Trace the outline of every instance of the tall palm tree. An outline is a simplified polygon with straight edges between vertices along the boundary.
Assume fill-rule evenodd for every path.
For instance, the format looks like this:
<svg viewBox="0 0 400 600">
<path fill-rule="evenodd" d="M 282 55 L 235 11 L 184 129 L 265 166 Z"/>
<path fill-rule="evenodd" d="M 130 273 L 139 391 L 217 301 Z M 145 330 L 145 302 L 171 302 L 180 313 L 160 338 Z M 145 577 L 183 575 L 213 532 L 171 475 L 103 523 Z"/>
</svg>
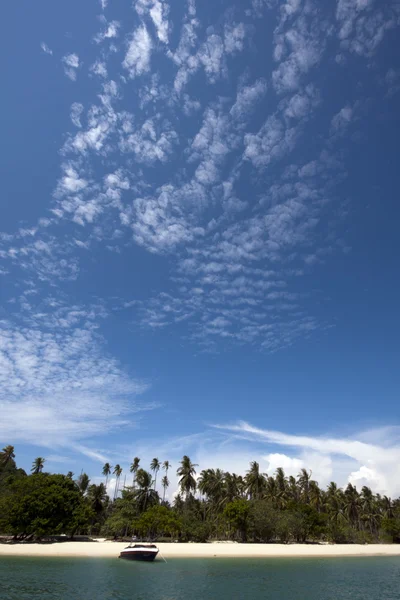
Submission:
<svg viewBox="0 0 400 600">
<path fill-rule="evenodd" d="M 247 472 L 245 478 L 247 489 L 250 499 L 260 499 L 262 496 L 265 489 L 266 483 L 265 477 L 260 471 L 258 462 L 252 461 L 250 464 L 250 468 Z"/>
<path fill-rule="evenodd" d="M 119 480 L 123 470 L 121 466 L 118 464 L 114 467 L 113 474 L 117 475 L 116 476 L 116 482 L 114 496 L 114 501 L 117 497 L 118 493 Z"/>
<path fill-rule="evenodd" d="M 151 474 L 143 469 L 138 469 L 136 477 L 137 488 L 134 493 L 139 508 L 142 512 L 146 510 L 146 508 L 157 503 L 159 499 L 158 493 L 156 491 L 152 486 L 153 481 Z"/>
<path fill-rule="evenodd" d="M 140 458 L 139 457 L 135 457 L 133 460 L 133 461 L 130 466 L 130 472 L 133 473 L 133 477 L 132 486 L 134 489 L 135 485 L 136 475 L 139 468 L 140 460 Z"/>
<path fill-rule="evenodd" d="M 319 513 L 321 509 L 322 499 L 322 493 L 320 488 L 318 484 L 315 480 L 311 480 L 309 483 L 309 499 L 310 505 L 314 507 Z"/>
<path fill-rule="evenodd" d="M 328 486 L 325 497 L 326 507 L 330 519 L 336 526 L 340 519 L 344 520 L 343 513 L 343 505 L 344 499 L 342 490 L 338 488 L 336 482 L 331 482 Z"/>
<path fill-rule="evenodd" d="M 298 475 L 298 484 L 300 488 L 301 492 L 301 498 L 305 503 L 309 503 L 309 491 L 312 472 L 309 472 L 303 467 Z"/>
<path fill-rule="evenodd" d="M 41 457 L 36 457 L 32 464 L 31 473 L 34 474 L 38 474 L 42 472 L 43 470 L 44 465 L 45 461 L 45 458 Z"/>
<path fill-rule="evenodd" d="M 164 475 L 161 481 L 163 489 L 163 498 L 162 500 L 164 503 L 165 499 L 166 489 L 168 488 L 170 483 L 168 479 L 167 475 Z"/>
<path fill-rule="evenodd" d="M 110 473 L 111 475 L 112 468 L 109 462 L 106 462 L 103 467 L 102 472 L 102 473 L 106 478 L 105 487 L 107 491 L 108 480 Z"/>
<path fill-rule="evenodd" d="M 96 514 L 100 514 L 103 510 L 107 495 L 106 492 L 106 487 L 104 483 L 100 483 L 99 485 L 93 484 L 89 486 L 88 493 L 88 498 L 90 506 L 94 510 Z"/>
<path fill-rule="evenodd" d="M 163 470 L 165 470 L 165 475 L 168 476 L 168 472 L 171 467 L 171 463 L 167 460 L 165 460 L 162 465 Z"/>
<path fill-rule="evenodd" d="M 275 479 L 278 490 L 282 493 L 286 492 L 287 486 L 287 480 L 284 471 L 282 467 L 278 467 L 276 470 L 275 475 Z"/>
<path fill-rule="evenodd" d="M 199 465 L 192 463 L 189 457 L 185 455 L 180 462 L 180 465 L 177 470 L 177 474 L 179 477 L 179 484 L 181 491 L 185 496 L 187 502 L 192 492 L 194 493 L 196 490 L 196 480 L 194 476 L 196 473 L 195 467 Z"/>
<path fill-rule="evenodd" d="M 10 445 L 8 445 L 4 447 L 0 453 L 0 467 L 5 468 L 10 461 L 14 460 L 15 456 L 14 450 L 14 446 Z"/>
<path fill-rule="evenodd" d="M 344 508 L 345 514 L 351 525 L 359 529 L 360 503 L 360 498 L 358 493 L 356 487 L 349 483 L 346 488 L 344 495 Z"/>
<path fill-rule="evenodd" d="M 224 504 L 231 502 L 236 499 L 243 497 L 243 491 L 244 485 L 243 478 L 233 473 L 226 472 L 224 478 Z"/>
<path fill-rule="evenodd" d="M 83 495 L 85 495 L 88 489 L 90 481 L 89 476 L 85 473 L 82 472 L 80 476 L 78 477 L 77 484 L 79 489 Z"/>
<path fill-rule="evenodd" d="M 200 492 L 206 496 L 214 504 L 218 504 L 224 492 L 224 488 L 225 474 L 221 469 L 208 469 L 202 471 L 199 478 L 197 482 L 197 486 Z"/>
<path fill-rule="evenodd" d="M 161 466 L 161 464 L 158 458 L 154 458 L 152 459 L 150 467 L 151 471 L 153 471 L 155 475 L 154 484 L 154 489 L 156 489 L 157 477 L 158 472 Z"/>
</svg>

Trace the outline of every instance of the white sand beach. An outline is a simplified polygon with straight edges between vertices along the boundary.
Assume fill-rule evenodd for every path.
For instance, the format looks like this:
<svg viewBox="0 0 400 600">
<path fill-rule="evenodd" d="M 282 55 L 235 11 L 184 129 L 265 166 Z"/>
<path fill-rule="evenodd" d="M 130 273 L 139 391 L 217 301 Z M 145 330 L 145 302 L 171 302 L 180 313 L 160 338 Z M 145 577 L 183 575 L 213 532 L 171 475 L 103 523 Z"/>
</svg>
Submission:
<svg viewBox="0 0 400 600">
<path fill-rule="evenodd" d="M 176 557 L 210 558 L 227 557 L 235 558 L 250 557 L 319 557 L 374 556 L 400 556 L 400 545 L 381 544 L 361 545 L 337 545 L 323 544 L 319 545 L 281 544 L 244 544 L 215 542 L 213 543 L 162 543 L 158 544 L 161 553 L 166 559 Z M 108 558 L 117 557 L 122 549 L 126 547 L 126 543 L 108 541 L 68 542 L 45 544 L 0 544 L 0 556 L 27 556 L 48 557 L 52 556 L 67 557 L 98 557 Z"/>
</svg>

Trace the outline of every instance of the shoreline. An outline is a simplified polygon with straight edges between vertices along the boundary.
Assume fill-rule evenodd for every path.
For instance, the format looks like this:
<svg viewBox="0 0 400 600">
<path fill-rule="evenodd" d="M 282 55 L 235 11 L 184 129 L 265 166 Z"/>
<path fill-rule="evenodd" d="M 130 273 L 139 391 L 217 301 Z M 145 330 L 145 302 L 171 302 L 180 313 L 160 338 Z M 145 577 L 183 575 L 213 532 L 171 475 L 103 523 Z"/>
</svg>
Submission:
<svg viewBox="0 0 400 600">
<path fill-rule="evenodd" d="M 373 544 L 367 545 L 323 544 L 319 545 L 287 544 L 242 544 L 234 543 L 215 542 L 211 543 L 163 543 L 157 544 L 160 550 L 160 555 L 166 558 L 282 558 L 308 558 L 374 556 L 400 556 L 400 544 Z M 115 558 L 119 556 L 120 551 L 127 546 L 127 542 L 99 541 L 80 542 L 72 541 L 44 544 L 37 543 L 21 544 L 0 544 L 0 556 L 51 557 Z"/>
</svg>

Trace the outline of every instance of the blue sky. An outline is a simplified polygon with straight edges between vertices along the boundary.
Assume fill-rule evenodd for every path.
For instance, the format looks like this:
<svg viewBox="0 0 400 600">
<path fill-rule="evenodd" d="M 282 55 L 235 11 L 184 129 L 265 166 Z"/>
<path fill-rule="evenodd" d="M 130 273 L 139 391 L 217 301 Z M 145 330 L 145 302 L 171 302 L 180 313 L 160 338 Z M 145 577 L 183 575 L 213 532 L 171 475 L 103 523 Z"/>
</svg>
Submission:
<svg viewBox="0 0 400 600">
<path fill-rule="evenodd" d="M 176 463 L 185 452 L 204 469 L 212 465 L 243 473 L 250 459 L 257 459 L 269 474 L 282 464 L 291 475 L 305 465 L 324 486 L 332 479 L 370 486 L 381 493 L 400 494 L 399 387 L 398 353 L 399 325 L 398 231 L 400 61 L 397 41 L 400 11 L 395 1 L 338 0 L 334 3 L 311 0 L 270 0 L 169 3 L 162 0 L 62 2 L 20 0 L 4 7 L 2 120 L 0 262 L 1 313 L 0 318 L 0 443 L 14 443 L 20 463 L 27 469 L 35 456 L 45 455 L 49 470 L 85 470 L 95 479 L 105 459 L 126 467 L 137 454 L 145 467 L 154 456 Z"/>
</svg>

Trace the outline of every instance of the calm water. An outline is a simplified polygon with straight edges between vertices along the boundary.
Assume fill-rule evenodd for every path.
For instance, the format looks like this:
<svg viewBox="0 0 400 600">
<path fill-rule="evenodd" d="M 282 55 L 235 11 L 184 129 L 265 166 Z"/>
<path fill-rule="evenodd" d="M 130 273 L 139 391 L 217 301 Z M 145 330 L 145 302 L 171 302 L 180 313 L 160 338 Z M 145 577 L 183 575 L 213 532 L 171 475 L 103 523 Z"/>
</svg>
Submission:
<svg viewBox="0 0 400 600">
<path fill-rule="evenodd" d="M 226 599 L 255 600 L 400 600 L 400 558 L 380 557 L 379 558 L 313 559 L 172 559 L 166 564 L 159 561 L 152 563 L 135 563 L 114 559 L 80 559 L 0 558 L 0 600 L 7 600 L 89 600 L 222 600 Z"/>
</svg>

